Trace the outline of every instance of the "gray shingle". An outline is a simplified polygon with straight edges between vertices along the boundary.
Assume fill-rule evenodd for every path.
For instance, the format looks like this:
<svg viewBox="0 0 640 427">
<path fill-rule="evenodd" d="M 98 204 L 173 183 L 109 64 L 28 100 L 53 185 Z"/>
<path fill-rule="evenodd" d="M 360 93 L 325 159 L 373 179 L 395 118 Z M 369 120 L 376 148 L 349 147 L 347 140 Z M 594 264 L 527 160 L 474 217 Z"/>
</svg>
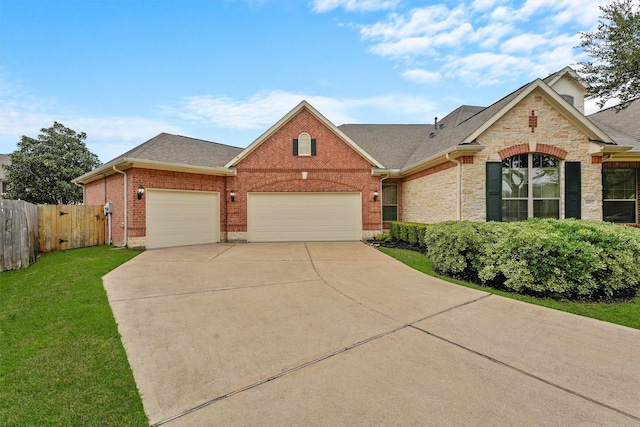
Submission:
<svg viewBox="0 0 640 427">
<path fill-rule="evenodd" d="M 640 152 L 640 98 L 635 100 L 624 110 L 616 111 L 615 106 L 587 116 L 587 118 L 595 124 L 614 140 L 619 145 L 633 147 L 632 151 Z"/>
<path fill-rule="evenodd" d="M 161 133 L 155 137 L 110 161 L 106 164 L 116 163 L 123 158 L 132 158 L 142 160 L 165 162 L 196 166 L 213 167 L 218 167 L 223 166 L 242 151 L 242 148 L 234 147 L 213 142 L 165 133 Z"/>
<path fill-rule="evenodd" d="M 382 125 L 372 124 L 347 124 L 337 127 L 343 132 L 359 146 L 381 163 L 388 169 L 399 169 L 403 167 L 406 162 L 433 129 L 433 125 L 421 124 L 386 124 Z"/>
</svg>

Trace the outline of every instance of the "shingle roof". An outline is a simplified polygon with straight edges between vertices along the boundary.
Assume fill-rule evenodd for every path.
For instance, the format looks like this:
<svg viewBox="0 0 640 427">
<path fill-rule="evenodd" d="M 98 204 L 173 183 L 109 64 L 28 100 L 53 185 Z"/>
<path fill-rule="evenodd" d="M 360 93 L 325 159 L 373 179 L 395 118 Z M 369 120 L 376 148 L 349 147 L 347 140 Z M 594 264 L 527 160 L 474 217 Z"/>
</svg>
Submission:
<svg viewBox="0 0 640 427">
<path fill-rule="evenodd" d="M 640 151 L 640 97 L 632 102 L 628 107 L 620 111 L 616 111 L 615 106 L 587 116 L 587 118 L 595 124 L 614 140 L 619 145 L 633 147 L 632 151 Z"/>
<path fill-rule="evenodd" d="M 403 167 L 419 145 L 425 140 L 434 127 L 433 125 L 419 124 L 387 124 L 383 125 L 375 124 L 346 124 L 337 127 L 363 149 L 380 162 L 388 169 L 399 169 Z"/>
<path fill-rule="evenodd" d="M 161 133 L 155 137 L 110 161 L 106 165 L 117 162 L 123 158 L 130 158 L 142 160 L 155 161 L 196 166 L 213 167 L 218 167 L 223 166 L 235 156 L 241 152 L 242 148 L 234 147 L 204 140 L 165 133 Z"/>
</svg>

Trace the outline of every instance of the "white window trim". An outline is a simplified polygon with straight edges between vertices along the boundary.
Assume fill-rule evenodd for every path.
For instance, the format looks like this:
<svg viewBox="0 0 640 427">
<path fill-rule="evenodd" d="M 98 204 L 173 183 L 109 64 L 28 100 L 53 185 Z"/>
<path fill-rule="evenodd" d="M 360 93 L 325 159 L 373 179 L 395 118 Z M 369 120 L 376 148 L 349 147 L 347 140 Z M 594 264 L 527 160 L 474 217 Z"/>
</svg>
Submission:
<svg viewBox="0 0 640 427">
<path fill-rule="evenodd" d="M 534 201 L 541 200 L 557 200 L 559 205 L 558 208 L 559 219 L 564 217 L 563 204 L 563 171 L 564 161 L 548 154 L 530 152 L 525 154 L 528 156 L 527 167 L 527 188 L 528 194 L 527 198 L 521 197 L 515 197 L 503 198 L 503 200 L 527 200 L 527 218 L 535 218 L 534 213 Z M 540 154 L 556 158 L 558 161 L 559 176 L 558 174 L 559 184 L 559 197 L 533 197 L 533 181 L 532 177 L 533 163 L 533 154 Z"/>
<path fill-rule="evenodd" d="M 311 137 L 308 133 L 304 132 L 298 136 L 298 156 L 311 156 Z"/>
</svg>

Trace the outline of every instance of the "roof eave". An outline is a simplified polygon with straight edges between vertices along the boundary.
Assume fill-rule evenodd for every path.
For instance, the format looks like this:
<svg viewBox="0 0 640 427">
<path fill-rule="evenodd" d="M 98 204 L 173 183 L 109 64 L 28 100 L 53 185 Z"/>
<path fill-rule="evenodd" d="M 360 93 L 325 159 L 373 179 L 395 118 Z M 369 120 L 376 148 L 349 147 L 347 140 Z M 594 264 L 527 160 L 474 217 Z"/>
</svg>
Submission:
<svg viewBox="0 0 640 427">
<path fill-rule="evenodd" d="M 124 157 L 101 166 L 79 177 L 72 180 L 72 182 L 80 184 L 86 184 L 109 175 L 116 173 L 113 169 L 114 165 L 119 170 L 126 170 L 132 168 L 153 169 L 178 172 L 195 173 L 206 175 L 233 176 L 236 174 L 236 170 L 221 166 L 215 167 L 199 166 L 177 163 L 147 160 Z"/>
<path fill-rule="evenodd" d="M 485 145 L 472 144 L 467 145 L 457 145 L 434 155 L 420 162 L 400 171 L 399 176 L 404 177 L 408 176 L 437 165 L 448 161 L 447 156 L 448 154 L 450 159 L 455 159 L 463 156 L 472 155 L 472 156 L 485 149 Z"/>
</svg>

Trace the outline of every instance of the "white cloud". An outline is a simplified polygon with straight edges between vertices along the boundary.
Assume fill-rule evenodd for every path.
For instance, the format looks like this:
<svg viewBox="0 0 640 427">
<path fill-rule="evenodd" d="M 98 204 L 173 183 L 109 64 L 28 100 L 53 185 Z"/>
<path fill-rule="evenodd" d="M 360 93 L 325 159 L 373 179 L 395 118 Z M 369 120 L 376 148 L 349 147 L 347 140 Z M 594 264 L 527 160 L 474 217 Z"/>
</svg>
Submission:
<svg viewBox="0 0 640 427">
<path fill-rule="evenodd" d="M 436 72 L 432 72 L 427 70 L 421 69 L 411 69 L 402 73 L 402 76 L 407 80 L 419 83 L 431 83 L 439 81 L 441 77 L 440 73 Z"/>
<path fill-rule="evenodd" d="M 515 73 L 524 73 L 528 75 L 540 76 L 548 73 L 548 71 L 539 65 L 527 59 L 509 55 L 484 52 L 461 57 L 449 59 L 447 65 L 443 66 L 447 77 L 454 78 L 459 78 L 470 85 L 483 86 L 491 85 L 502 83 L 510 78 Z"/>
<path fill-rule="evenodd" d="M 369 11 L 392 10 L 400 3 L 400 0 L 312 0 L 312 7 L 315 12 L 322 13 L 329 12 L 340 7 L 344 8 L 347 11 Z"/>
<path fill-rule="evenodd" d="M 403 94 L 396 94 L 365 98 L 334 98 L 281 91 L 259 92 L 245 100 L 235 99 L 222 95 L 206 95 L 188 98 L 178 107 L 161 107 L 165 113 L 196 123 L 213 125 L 222 128 L 241 130 L 265 130 L 276 122 L 303 100 L 307 101 L 333 123 L 337 125 L 345 123 L 361 123 L 364 117 L 371 116 L 372 111 L 388 116 L 401 115 L 408 119 L 423 117 L 425 113 L 436 109 L 436 103 L 422 97 Z"/>
<path fill-rule="evenodd" d="M 500 46 L 500 50 L 505 53 L 513 54 L 518 53 L 528 53 L 541 46 L 543 46 L 548 43 L 548 38 L 539 34 L 521 34 L 508 39 Z"/>
<path fill-rule="evenodd" d="M 584 55 L 574 48 L 579 44 L 578 30 L 589 31 L 596 25 L 601 12 L 599 7 L 610 0 L 469 0 L 454 3 L 444 2 L 402 11 L 400 6 L 381 20 L 359 26 L 362 40 L 367 43 L 369 52 L 399 63 L 403 77 L 408 80 L 418 82 L 428 81 L 430 76 L 421 77 L 414 70 L 425 69 L 424 62 L 429 61 L 429 73 L 463 78 L 467 82 L 484 85 L 496 84 L 507 79 L 521 79 L 525 77 L 542 77 L 549 73 L 578 62 Z M 463 66 L 468 69 L 457 69 Z"/>
<path fill-rule="evenodd" d="M 113 116 L 97 117 L 75 113 L 72 108 L 60 105 L 54 101 L 39 101 L 21 89 L 19 85 L 6 82 L 0 82 L 3 94 L 0 103 L 0 152 L 12 152 L 23 135 L 35 138 L 39 135 L 41 129 L 50 127 L 56 121 L 78 132 L 84 132 L 88 135 L 85 141 L 90 151 L 98 155 L 101 161 L 106 161 L 150 138 L 161 132 L 181 133 L 181 128 L 164 121 L 142 117 Z"/>
</svg>

